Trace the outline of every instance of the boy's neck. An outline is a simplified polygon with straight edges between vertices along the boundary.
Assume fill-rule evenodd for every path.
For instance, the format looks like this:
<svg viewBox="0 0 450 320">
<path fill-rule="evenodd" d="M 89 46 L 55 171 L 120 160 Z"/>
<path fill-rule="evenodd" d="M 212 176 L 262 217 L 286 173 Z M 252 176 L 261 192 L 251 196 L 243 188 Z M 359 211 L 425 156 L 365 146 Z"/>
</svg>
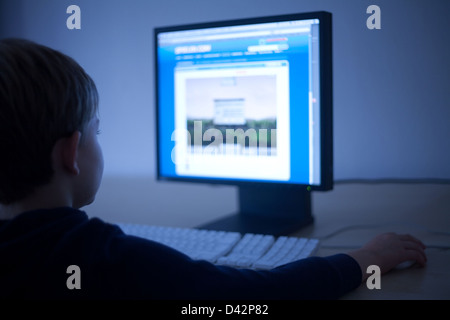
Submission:
<svg viewBox="0 0 450 320">
<path fill-rule="evenodd" d="M 70 196 L 61 189 L 56 189 L 51 186 L 52 185 L 48 185 L 37 189 L 35 193 L 23 200 L 10 204 L 6 205 L 0 204 L 0 220 L 9 220 L 14 218 L 24 212 L 37 210 L 42 209 L 50 209 L 60 207 L 72 207 L 72 202 Z"/>
</svg>

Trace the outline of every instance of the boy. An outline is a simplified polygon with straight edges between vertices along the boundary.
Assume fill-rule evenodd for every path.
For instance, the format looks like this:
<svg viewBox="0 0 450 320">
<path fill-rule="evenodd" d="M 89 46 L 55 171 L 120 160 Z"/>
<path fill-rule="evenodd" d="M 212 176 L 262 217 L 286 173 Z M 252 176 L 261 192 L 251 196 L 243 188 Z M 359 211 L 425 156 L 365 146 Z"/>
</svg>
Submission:
<svg viewBox="0 0 450 320">
<path fill-rule="evenodd" d="M 335 299 L 359 286 L 365 280 L 367 265 L 378 264 L 383 274 L 405 260 L 414 260 L 422 266 L 426 263 L 425 248 L 420 241 L 408 235 L 384 234 L 377 237 L 362 248 L 349 253 L 325 257 L 311 257 L 268 271 L 240 270 L 192 260 L 181 253 L 154 242 L 126 235 L 118 227 L 95 218 L 91 219 L 79 209 L 93 201 L 100 184 L 103 168 L 102 152 L 96 137 L 98 129 L 98 95 L 94 82 L 73 59 L 57 51 L 29 41 L 17 39 L 0 40 L 0 190 L 0 297 L 25 298 L 130 298 L 161 299 Z M 72 291 L 67 286 L 67 267 L 77 265 L 81 272 L 81 289 Z"/>
</svg>

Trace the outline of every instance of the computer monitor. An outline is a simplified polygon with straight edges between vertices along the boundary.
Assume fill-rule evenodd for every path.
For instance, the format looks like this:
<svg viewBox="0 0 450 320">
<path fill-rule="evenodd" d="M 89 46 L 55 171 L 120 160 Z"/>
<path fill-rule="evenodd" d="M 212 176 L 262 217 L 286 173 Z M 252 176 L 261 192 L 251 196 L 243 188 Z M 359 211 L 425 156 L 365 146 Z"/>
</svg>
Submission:
<svg viewBox="0 0 450 320">
<path fill-rule="evenodd" d="M 326 11 L 154 28 L 155 52 L 156 115 L 157 145 L 157 176 L 159 180 L 184 181 L 193 183 L 230 184 L 238 187 L 239 212 L 198 227 L 221 230 L 279 235 L 288 234 L 313 222 L 311 203 L 311 191 L 333 189 L 332 96 L 332 37 L 331 14 Z"/>
</svg>

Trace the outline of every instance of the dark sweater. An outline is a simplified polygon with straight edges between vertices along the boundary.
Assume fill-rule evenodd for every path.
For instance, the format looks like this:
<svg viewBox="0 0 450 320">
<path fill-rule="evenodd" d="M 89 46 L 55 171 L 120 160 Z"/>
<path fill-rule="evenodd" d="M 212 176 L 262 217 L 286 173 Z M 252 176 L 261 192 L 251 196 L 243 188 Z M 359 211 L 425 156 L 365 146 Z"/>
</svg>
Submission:
<svg viewBox="0 0 450 320">
<path fill-rule="evenodd" d="M 256 271 L 219 266 L 203 261 L 196 261 L 177 251 L 155 242 L 124 234 L 119 227 L 96 218 L 89 219 L 85 212 L 69 208 L 57 208 L 50 210 L 41 210 L 26 212 L 11 220 L 0 221 L 0 297 L 25 298 L 39 298 L 167 299 L 334 299 L 339 297 L 360 285 L 362 275 L 360 267 L 354 259 L 347 255 L 340 254 L 328 257 L 312 257 L 282 266 L 269 271 Z M 66 283 L 72 272 L 68 273 L 67 269 L 71 264 L 80 267 L 81 289 L 68 289 Z"/>
</svg>

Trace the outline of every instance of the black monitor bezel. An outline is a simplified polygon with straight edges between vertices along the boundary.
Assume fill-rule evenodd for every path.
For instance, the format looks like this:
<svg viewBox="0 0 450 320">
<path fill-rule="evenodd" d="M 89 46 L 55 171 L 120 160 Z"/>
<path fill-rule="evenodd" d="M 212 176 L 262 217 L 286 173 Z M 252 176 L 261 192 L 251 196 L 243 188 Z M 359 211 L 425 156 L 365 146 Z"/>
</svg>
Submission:
<svg viewBox="0 0 450 320">
<path fill-rule="evenodd" d="M 304 187 L 307 191 L 316 190 L 324 191 L 333 189 L 334 174 L 333 169 L 333 90 L 332 57 L 332 14 L 325 11 L 312 12 L 280 15 L 276 15 L 261 17 L 242 19 L 229 20 L 161 27 L 154 28 L 154 58 L 155 104 L 156 116 L 155 120 L 156 134 L 156 179 L 162 181 L 187 182 L 226 185 L 263 187 L 276 185 L 299 188 Z M 158 34 L 164 32 L 178 31 L 194 29 L 221 27 L 236 25 L 244 25 L 295 20 L 306 20 L 308 19 L 319 19 L 320 23 L 319 33 L 320 41 L 320 67 L 321 133 L 321 181 L 319 185 L 315 185 L 272 181 L 251 181 L 235 179 L 210 178 L 194 177 L 170 177 L 162 175 L 160 171 L 159 100 L 158 76 L 159 72 L 157 51 L 158 49 Z"/>
</svg>

